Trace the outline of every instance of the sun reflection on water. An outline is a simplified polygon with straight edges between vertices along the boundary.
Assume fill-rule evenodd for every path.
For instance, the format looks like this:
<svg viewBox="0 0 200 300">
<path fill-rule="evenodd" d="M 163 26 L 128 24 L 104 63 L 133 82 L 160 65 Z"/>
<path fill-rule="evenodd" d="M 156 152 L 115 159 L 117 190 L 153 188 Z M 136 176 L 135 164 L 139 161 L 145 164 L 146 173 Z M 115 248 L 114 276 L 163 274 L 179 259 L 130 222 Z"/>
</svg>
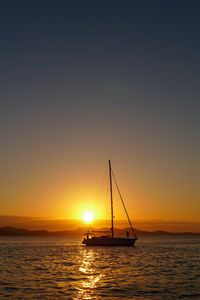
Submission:
<svg viewBox="0 0 200 300">
<path fill-rule="evenodd" d="M 103 276 L 103 274 L 102 273 L 98 274 L 97 273 L 93 267 L 96 259 L 98 259 L 97 254 L 93 249 L 86 248 L 80 250 L 79 262 L 80 264 L 79 271 L 82 276 L 83 274 L 83 279 L 80 283 L 80 285 L 77 289 L 77 293 L 74 299 L 83 299 L 81 300 L 88 299 L 95 299 L 95 288 L 97 288 L 97 284 Z"/>
</svg>

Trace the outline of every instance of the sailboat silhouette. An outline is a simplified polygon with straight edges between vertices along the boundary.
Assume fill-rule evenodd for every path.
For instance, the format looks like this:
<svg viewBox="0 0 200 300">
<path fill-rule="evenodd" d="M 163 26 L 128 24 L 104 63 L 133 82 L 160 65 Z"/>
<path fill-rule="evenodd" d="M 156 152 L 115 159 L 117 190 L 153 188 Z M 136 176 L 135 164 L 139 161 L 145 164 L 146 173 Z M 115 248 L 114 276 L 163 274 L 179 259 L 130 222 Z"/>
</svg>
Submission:
<svg viewBox="0 0 200 300">
<path fill-rule="evenodd" d="M 111 162 L 109 159 L 109 171 L 110 187 L 110 191 L 111 211 L 111 230 L 109 231 L 97 231 L 87 232 L 84 236 L 84 240 L 83 238 L 82 244 L 84 244 L 87 246 L 134 246 L 135 242 L 137 239 L 137 237 L 134 231 L 133 227 L 123 200 L 120 191 L 115 177 L 113 171 L 111 167 Z M 122 237 L 114 237 L 114 232 L 113 211 L 113 200 L 112 183 L 112 179 L 113 178 L 115 183 L 121 200 L 128 220 L 133 234 L 133 238 L 129 238 L 129 232 L 127 232 L 127 236 L 126 238 Z M 101 233 L 104 235 L 99 236 L 95 236 L 95 233 Z"/>
</svg>

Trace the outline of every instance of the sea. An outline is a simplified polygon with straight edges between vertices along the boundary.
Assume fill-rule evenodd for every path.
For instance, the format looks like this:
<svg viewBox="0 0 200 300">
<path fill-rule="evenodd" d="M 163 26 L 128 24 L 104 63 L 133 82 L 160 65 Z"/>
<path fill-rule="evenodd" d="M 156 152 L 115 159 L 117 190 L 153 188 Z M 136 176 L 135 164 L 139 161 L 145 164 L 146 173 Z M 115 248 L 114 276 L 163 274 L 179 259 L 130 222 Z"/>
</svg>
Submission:
<svg viewBox="0 0 200 300">
<path fill-rule="evenodd" d="M 155 237 L 140 237 L 134 247 L 86 247 L 81 244 L 81 238 L 45 237 L 0 237 L 0 299 L 82 299 L 195 299 L 200 299 L 200 237 L 182 236 L 165 236 Z"/>
</svg>

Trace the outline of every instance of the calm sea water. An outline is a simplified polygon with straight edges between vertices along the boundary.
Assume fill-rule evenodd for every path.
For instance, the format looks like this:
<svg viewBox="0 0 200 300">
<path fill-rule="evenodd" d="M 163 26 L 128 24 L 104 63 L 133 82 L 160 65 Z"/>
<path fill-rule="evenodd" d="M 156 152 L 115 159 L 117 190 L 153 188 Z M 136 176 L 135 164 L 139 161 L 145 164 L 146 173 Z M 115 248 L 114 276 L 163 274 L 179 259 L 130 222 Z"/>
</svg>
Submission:
<svg viewBox="0 0 200 300">
<path fill-rule="evenodd" d="M 191 298 L 196 299 L 200 299 L 200 238 L 175 237 L 167 238 L 140 238 L 136 243 L 135 248 L 119 248 L 85 247 L 81 245 L 80 239 L 56 238 L 10 238 L 0 237 L 0 299 L 104 299 L 186 299 Z"/>
</svg>

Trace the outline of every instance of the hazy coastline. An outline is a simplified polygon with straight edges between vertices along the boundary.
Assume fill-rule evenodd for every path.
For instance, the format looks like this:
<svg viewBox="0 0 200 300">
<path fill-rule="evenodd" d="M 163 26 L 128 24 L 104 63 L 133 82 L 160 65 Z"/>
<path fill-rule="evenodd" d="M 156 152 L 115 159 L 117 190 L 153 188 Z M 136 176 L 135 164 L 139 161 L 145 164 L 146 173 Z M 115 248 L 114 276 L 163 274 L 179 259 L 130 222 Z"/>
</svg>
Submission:
<svg viewBox="0 0 200 300">
<path fill-rule="evenodd" d="M 29 236 L 61 236 L 72 237 L 81 236 L 89 229 L 87 228 L 79 228 L 72 230 L 55 231 L 41 230 L 29 230 L 22 228 L 16 228 L 9 226 L 5 226 L 7 227 L 1 227 L 0 230 L 0 236 L 24 236 L 22 237 Z M 199 236 L 200 238 L 200 233 L 186 232 L 178 232 L 174 233 L 163 231 L 143 231 L 136 229 L 135 228 L 135 232 L 137 236 L 178 236 L 176 235 L 183 236 L 187 235 L 192 236 Z M 120 236 L 125 236 L 127 231 L 131 229 L 125 228 L 121 229 L 117 228 L 115 230 L 115 235 Z M 101 230 L 109 230 L 109 228 L 101 228 Z M 94 228 L 90 227 L 89 230 L 94 230 L 97 228 Z"/>
<path fill-rule="evenodd" d="M 33 217 L 11 216 L 0 216 L 0 228 L 9 226 L 16 228 L 23 228 L 29 230 L 35 230 L 58 231 L 75 231 L 81 229 L 85 231 L 89 228 L 101 229 L 102 228 L 110 228 L 110 224 L 109 220 L 95 220 L 89 225 L 86 224 L 81 220 L 58 219 L 46 217 Z M 196 233 L 200 233 L 200 222 L 183 222 L 177 221 L 155 220 L 131 220 L 134 227 L 140 231 L 149 232 L 153 232 L 157 231 L 175 233 L 183 233 L 187 232 Z M 121 220 L 115 220 L 115 227 L 121 230 L 128 227 L 127 221 Z"/>
</svg>

